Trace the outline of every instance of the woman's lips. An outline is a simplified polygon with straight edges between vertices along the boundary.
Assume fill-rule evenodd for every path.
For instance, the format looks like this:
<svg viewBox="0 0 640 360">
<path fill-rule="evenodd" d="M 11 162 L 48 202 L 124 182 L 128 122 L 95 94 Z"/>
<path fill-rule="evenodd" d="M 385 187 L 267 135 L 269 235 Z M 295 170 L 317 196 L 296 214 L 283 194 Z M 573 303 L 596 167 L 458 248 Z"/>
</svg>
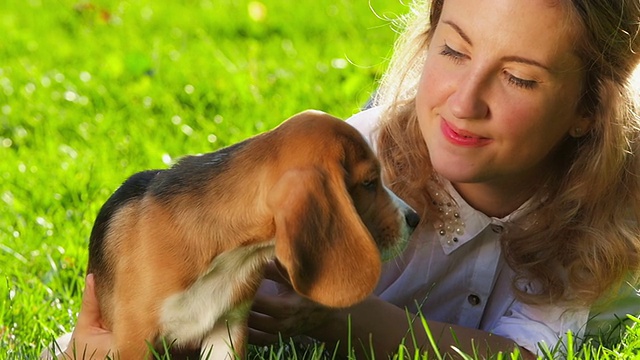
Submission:
<svg viewBox="0 0 640 360">
<path fill-rule="evenodd" d="M 483 146 L 491 142 L 491 139 L 482 137 L 456 128 L 443 119 L 441 122 L 441 130 L 445 138 L 450 142 L 456 145 L 470 147 L 476 147 Z"/>
</svg>

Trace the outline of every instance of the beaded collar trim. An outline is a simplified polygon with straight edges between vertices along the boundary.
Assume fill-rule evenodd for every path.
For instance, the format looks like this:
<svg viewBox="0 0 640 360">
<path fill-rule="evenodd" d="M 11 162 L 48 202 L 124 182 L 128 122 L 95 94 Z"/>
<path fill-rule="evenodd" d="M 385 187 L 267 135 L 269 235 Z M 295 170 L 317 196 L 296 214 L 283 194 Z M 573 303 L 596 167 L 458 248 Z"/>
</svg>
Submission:
<svg viewBox="0 0 640 360">
<path fill-rule="evenodd" d="M 431 180 L 428 185 L 428 189 L 433 201 L 433 204 L 440 214 L 438 219 L 441 219 L 434 222 L 434 227 L 440 236 L 444 237 L 449 245 L 458 242 L 458 237 L 464 235 L 465 231 L 465 224 L 461 218 L 458 207 L 450 196 L 440 188 L 435 180 Z"/>
</svg>

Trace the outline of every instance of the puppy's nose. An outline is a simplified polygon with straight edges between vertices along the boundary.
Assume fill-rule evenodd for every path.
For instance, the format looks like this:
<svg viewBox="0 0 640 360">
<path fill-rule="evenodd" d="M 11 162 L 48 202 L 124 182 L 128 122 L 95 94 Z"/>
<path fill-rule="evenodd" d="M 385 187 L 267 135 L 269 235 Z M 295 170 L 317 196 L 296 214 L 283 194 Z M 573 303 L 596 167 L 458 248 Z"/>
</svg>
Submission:
<svg viewBox="0 0 640 360">
<path fill-rule="evenodd" d="M 408 226 L 412 229 L 416 228 L 420 220 L 419 216 L 414 210 L 410 209 L 409 210 L 405 212 L 405 220 Z"/>
</svg>

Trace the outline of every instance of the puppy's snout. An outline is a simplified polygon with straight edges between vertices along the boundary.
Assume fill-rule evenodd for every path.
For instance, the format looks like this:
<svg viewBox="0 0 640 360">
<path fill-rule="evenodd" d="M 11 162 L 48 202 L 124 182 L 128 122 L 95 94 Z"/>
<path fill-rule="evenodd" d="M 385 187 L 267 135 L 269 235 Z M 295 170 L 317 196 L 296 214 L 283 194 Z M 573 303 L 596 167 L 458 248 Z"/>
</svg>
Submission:
<svg viewBox="0 0 640 360">
<path fill-rule="evenodd" d="M 406 208 L 404 214 L 405 221 L 408 227 L 412 230 L 414 229 L 418 226 L 420 219 L 419 215 L 411 208 Z"/>
<path fill-rule="evenodd" d="M 395 204 L 398 209 L 404 217 L 407 227 L 411 232 L 419 225 L 420 218 L 417 212 L 405 202 L 391 191 L 387 188 L 385 188 Z"/>
</svg>

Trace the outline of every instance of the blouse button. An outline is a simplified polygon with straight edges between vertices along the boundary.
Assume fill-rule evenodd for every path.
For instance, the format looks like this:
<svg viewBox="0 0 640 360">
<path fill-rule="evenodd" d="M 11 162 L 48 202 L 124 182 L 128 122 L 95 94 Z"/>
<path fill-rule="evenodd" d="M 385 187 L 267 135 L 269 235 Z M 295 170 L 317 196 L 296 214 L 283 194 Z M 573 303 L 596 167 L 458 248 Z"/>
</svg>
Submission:
<svg viewBox="0 0 640 360">
<path fill-rule="evenodd" d="M 467 299 L 469 303 L 473 306 L 479 305 L 480 304 L 480 300 L 479 296 L 478 296 L 474 294 L 470 294 Z"/>
<path fill-rule="evenodd" d="M 494 224 L 495 225 L 491 225 L 491 228 L 493 232 L 497 234 L 501 234 L 503 231 L 503 226 Z"/>
</svg>

